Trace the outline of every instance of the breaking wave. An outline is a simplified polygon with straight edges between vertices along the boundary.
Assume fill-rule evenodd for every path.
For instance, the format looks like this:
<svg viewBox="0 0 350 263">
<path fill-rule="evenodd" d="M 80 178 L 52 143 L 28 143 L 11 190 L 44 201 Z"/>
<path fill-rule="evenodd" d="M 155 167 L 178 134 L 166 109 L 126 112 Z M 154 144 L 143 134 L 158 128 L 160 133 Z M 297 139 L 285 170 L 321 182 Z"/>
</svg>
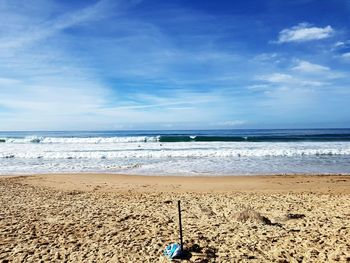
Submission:
<svg viewBox="0 0 350 263">
<path fill-rule="evenodd" d="M 35 159 L 103 159 L 138 158 L 146 159 L 151 158 L 190 158 L 213 157 L 280 157 L 325 156 L 350 155 L 350 147 L 345 148 L 338 148 L 330 149 L 332 148 L 312 149 L 286 149 L 282 148 L 278 149 L 222 149 L 220 150 L 210 149 L 192 150 L 194 149 L 174 150 L 136 150 L 108 151 L 110 152 L 102 151 L 71 151 L 57 152 L 53 151 L 39 152 L 24 151 L 15 153 L 7 152 L 0 153 L 0 158 L 12 158 Z"/>
<path fill-rule="evenodd" d="M 31 143 L 54 144 L 98 144 L 115 143 L 148 142 L 155 142 L 159 141 L 159 136 L 138 136 L 116 137 L 85 137 L 87 138 L 81 137 L 47 137 L 29 136 L 22 138 L 0 138 L 0 142 L 5 143 L 26 144 Z"/>
<path fill-rule="evenodd" d="M 69 144 L 95 144 L 118 143 L 153 142 L 295 142 L 312 141 L 319 142 L 350 141 L 350 134 L 309 134 L 305 135 L 278 135 L 270 136 L 272 135 L 254 136 L 217 136 L 195 135 L 169 135 L 147 136 L 131 136 L 99 137 L 48 137 L 30 136 L 22 138 L 0 138 L 0 143 L 16 143 L 21 144 L 32 143 L 55 144 L 55 143 L 62 144 L 66 143 Z"/>
</svg>

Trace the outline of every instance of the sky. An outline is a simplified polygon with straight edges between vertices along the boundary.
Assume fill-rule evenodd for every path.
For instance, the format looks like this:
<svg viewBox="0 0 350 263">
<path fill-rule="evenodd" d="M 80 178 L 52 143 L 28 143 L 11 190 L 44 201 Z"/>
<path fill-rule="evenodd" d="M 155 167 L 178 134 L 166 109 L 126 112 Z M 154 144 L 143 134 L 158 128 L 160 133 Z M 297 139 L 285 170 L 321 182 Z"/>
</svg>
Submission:
<svg viewBox="0 0 350 263">
<path fill-rule="evenodd" d="M 0 0 L 0 130 L 104 130 L 157 129 L 230 129 L 253 128 L 350 128 L 350 0 L 218 0 L 214 1 L 196 0 L 70 0 Z"/>
</svg>

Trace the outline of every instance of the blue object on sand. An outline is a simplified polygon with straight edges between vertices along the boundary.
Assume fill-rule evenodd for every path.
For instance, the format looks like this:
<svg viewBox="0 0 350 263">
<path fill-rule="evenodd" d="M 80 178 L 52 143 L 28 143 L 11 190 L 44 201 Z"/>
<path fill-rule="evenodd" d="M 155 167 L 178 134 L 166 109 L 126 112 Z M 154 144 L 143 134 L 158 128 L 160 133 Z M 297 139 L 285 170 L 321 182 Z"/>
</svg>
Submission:
<svg viewBox="0 0 350 263">
<path fill-rule="evenodd" d="M 181 246 L 179 244 L 175 243 L 170 243 L 165 249 L 163 253 L 167 258 L 171 260 L 171 259 L 178 258 L 181 256 Z"/>
</svg>

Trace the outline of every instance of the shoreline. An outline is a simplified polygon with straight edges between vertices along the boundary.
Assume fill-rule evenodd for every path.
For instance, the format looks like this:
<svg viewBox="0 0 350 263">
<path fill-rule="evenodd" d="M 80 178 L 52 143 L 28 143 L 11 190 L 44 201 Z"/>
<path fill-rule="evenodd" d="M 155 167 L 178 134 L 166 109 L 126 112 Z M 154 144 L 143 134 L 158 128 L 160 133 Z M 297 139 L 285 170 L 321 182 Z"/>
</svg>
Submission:
<svg viewBox="0 0 350 263">
<path fill-rule="evenodd" d="M 62 173 L 58 174 L 11 175 L 7 176 L 1 176 L 0 180 L 7 178 L 26 184 L 60 190 L 73 191 L 71 190 L 88 191 L 111 192 L 126 192 L 130 191 L 141 192 L 179 192 L 183 193 L 188 192 L 262 192 L 267 193 L 290 192 L 295 192 L 340 193 L 350 194 L 350 175 L 326 175 L 322 174 L 312 175 L 289 174 L 271 175 L 211 176 L 183 176 L 139 175 L 99 173 Z"/>
<path fill-rule="evenodd" d="M 74 175 L 87 174 L 116 175 L 129 176 L 152 177 L 176 177 L 180 178 L 187 177 L 246 177 L 258 177 L 263 176 L 267 177 L 272 176 L 350 176 L 350 173 L 278 173 L 256 174 L 226 174 L 228 175 L 218 174 L 177 174 L 143 174 L 123 173 L 103 172 L 97 171 L 91 172 L 87 172 L 46 172 L 40 173 L 42 172 L 32 173 L 22 173 L 4 174 L 0 174 L 0 178 L 4 177 L 25 176 L 38 176 L 42 175 L 46 176 L 53 175 Z"/>
</svg>

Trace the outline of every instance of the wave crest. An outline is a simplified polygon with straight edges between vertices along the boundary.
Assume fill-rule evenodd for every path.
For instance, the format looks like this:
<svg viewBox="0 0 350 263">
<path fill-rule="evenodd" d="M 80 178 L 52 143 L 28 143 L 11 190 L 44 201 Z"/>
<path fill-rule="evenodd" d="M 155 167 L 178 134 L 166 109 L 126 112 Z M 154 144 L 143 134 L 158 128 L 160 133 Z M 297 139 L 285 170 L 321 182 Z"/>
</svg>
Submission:
<svg viewBox="0 0 350 263">
<path fill-rule="evenodd" d="M 92 144 L 115 143 L 122 143 L 143 142 L 155 142 L 159 141 L 159 136 L 137 136 L 115 137 L 68 137 L 45 137 L 33 136 L 29 136 L 24 138 L 0 138 L 0 142 L 6 143 L 23 144 L 33 143 L 52 144 Z"/>
<path fill-rule="evenodd" d="M 180 158 L 195 158 L 228 157 L 234 158 L 249 157 L 291 157 L 314 156 L 341 156 L 350 155 L 350 148 L 343 148 L 337 149 L 326 148 L 322 149 L 243 149 L 236 149 L 216 150 L 212 149 L 200 150 L 195 150 L 191 149 L 185 150 L 135 150 L 113 151 L 108 152 L 100 151 L 91 151 L 87 152 L 85 151 L 45 152 L 29 152 L 31 151 L 13 153 L 7 152 L 0 153 L 0 158 L 12 158 L 35 159 L 110 159 L 141 158 L 145 159 Z"/>
</svg>

